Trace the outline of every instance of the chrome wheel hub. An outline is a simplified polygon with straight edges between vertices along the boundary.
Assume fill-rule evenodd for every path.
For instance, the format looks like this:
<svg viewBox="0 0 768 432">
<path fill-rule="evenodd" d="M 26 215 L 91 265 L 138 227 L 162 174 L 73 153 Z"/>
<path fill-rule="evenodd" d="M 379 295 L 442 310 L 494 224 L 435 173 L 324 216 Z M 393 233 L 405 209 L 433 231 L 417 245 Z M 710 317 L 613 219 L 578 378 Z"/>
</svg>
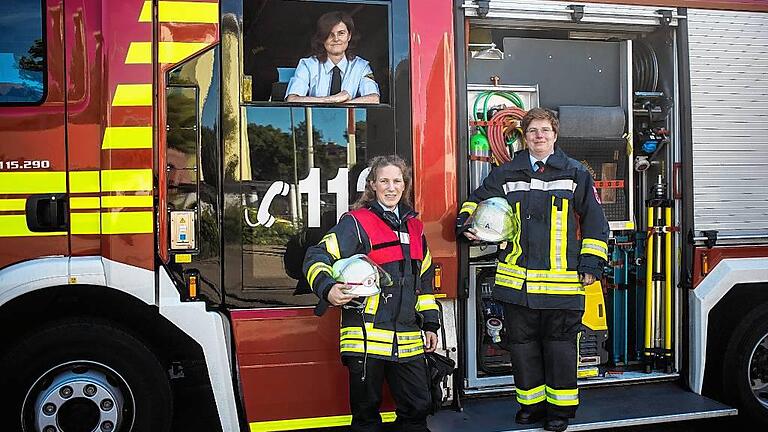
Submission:
<svg viewBox="0 0 768 432">
<path fill-rule="evenodd" d="M 54 367 L 38 378 L 27 394 L 23 403 L 22 412 L 25 428 L 40 432 L 113 432 L 132 422 L 133 404 L 129 388 L 123 377 L 107 366 L 96 362 L 86 361 L 76 361 Z"/>
</svg>

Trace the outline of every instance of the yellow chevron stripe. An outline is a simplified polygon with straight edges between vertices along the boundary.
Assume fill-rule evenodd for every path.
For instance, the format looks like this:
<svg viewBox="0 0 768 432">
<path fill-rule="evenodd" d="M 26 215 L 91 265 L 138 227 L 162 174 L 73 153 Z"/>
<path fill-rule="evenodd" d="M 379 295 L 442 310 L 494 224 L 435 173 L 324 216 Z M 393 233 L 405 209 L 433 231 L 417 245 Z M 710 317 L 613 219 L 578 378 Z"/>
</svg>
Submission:
<svg viewBox="0 0 768 432">
<path fill-rule="evenodd" d="M 100 209 L 100 197 L 71 197 L 70 200 L 70 209 Z"/>
<path fill-rule="evenodd" d="M 210 44 L 206 42 L 159 42 L 158 51 L 159 62 L 167 64 L 177 63 L 186 58 L 208 47 Z M 151 64 L 152 58 L 152 47 L 151 42 L 131 42 L 128 51 L 125 62 L 127 64 Z"/>
<path fill-rule="evenodd" d="M 218 4 L 210 2 L 195 2 L 173 1 L 160 1 L 158 5 L 158 21 L 163 22 L 192 23 L 218 23 Z M 139 18 L 139 22 L 151 22 L 151 1 L 145 1 Z"/>
<path fill-rule="evenodd" d="M 26 204 L 26 199 L 0 199 L 0 211 L 24 211 Z"/>
<path fill-rule="evenodd" d="M 105 130 L 102 145 L 102 149 L 143 149 L 152 148 L 152 127 L 148 126 L 142 127 L 106 127 Z"/>
<path fill-rule="evenodd" d="M 151 169 L 127 169 L 125 170 L 105 170 L 101 172 L 101 177 L 102 191 L 111 192 L 138 191 L 148 191 L 152 190 L 152 173 Z"/>
<path fill-rule="evenodd" d="M 138 21 L 141 22 L 151 22 L 152 18 L 152 2 L 150 1 L 145 1 L 143 4 Z"/>
<path fill-rule="evenodd" d="M 66 235 L 66 232 L 33 232 L 29 230 L 26 221 L 26 215 L 0 215 L 0 237 L 21 237 L 44 236 L 57 236 Z"/>
<path fill-rule="evenodd" d="M 101 199 L 101 206 L 104 208 L 120 208 L 153 207 L 153 197 L 149 195 L 143 196 L 126 196 L 103 196 Z"/>
<path fill-rule="evenodd" d="M 149 211 L 145 212 L 123 212 L 101 213 L 102 234 L 122 234 L 149 233 L 153 233 L 153 212 Z"/>
<path fill-rule="evenodd" d="M 90 213 L 84 213 L 70 212 L 70 230 L 71 234 L 80 235 L 97 234 L 101 234 L 100 225 L 100 214 L 96 212 Z"/>
<path fill-rule="evenodd" d="M 27 194 L 50 193 L 62 193 L 66 192 L 66 176 L 65 172 L 55 172 L 48 171 L 44 172 L 0 172 L 0 194 Z"/>
<path fill-rule="evenodd" d="M 153 99 L 152 84 L 118 84 L 112 102 L 112 106 L 152 106 Z"/>
</svg>

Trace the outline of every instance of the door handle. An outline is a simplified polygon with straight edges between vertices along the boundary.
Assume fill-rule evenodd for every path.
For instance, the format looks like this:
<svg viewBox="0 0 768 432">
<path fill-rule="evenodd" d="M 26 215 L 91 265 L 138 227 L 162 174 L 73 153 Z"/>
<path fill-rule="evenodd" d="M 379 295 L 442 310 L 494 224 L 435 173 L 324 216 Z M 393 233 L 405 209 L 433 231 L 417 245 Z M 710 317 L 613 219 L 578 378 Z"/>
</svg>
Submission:
<svg viewBox="0 0 768 432">
<path fill-rule="evenodd" d="M 68 219 L 67 194 L 45 194 L 43 195 L 33 195 L 28 198 L 26 204 L 26 219 L 29 230 L 35 232 L 43 232 L 66 231 L 68 228 Z"/>
</svg>

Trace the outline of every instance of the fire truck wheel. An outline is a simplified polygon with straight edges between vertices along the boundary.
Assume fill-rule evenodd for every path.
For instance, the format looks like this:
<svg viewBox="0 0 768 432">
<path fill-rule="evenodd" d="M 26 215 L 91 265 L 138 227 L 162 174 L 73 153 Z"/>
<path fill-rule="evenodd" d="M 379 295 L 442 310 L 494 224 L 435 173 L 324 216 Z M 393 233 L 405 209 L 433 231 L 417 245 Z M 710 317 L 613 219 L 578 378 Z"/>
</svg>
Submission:
<svg viewBox="0 0 768 432">
<path fill-rule="evenodd" d="M 172 400 L 167 376 L 158 360 L 145 344 L 123 330 L 105 321 L 90 319 L 60 321 L 32 334 L 7 351 L 0 360 L 0 368 L 6 378 L 3 387 L 11 404 L 0 409 L 0 431 L 70 432 L 91 431 L 114 432 L 141 431 L 168 432 L 172 416 Z"/>
<path fill-rule="evenodd" d="M 731 337 L 726 350 L 723 365 L 723 386 L 726 397 L 739 408 L 740 415 L 752 423 L 756 422 L 768 427 L 768 310 L 764 307 L 753 311 L 745 317 L 737 327 Z"/>
</svg>

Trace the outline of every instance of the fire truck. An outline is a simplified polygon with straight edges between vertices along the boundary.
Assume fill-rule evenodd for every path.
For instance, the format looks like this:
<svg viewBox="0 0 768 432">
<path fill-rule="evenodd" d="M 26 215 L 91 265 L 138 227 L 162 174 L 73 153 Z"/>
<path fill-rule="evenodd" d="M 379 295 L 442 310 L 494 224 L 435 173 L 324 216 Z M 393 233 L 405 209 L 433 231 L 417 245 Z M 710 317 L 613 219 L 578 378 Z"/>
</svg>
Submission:
<svg viewBox="0 0 768 432">
<path fill-rule="evenodd" d="M 591 172 L 612 232 L 603 280 L 587 288 L 587 308 L 579 341 L 579 382 L 582 406 L 571 424 L 585 430 L 740 414 L 755 426 L 768 424 L 768 60 L 768 4 L 760 0 L 683 0 L 553 1 L 544 0 L 4 0 L 0 6 L 0 286 L 2 429 L 37 432 L 206 430 L 211 431 L 283 431 L 349 425 L 346 370 L 339 361 L 339 311 L 333 307 L 321 318 L 312 313 L 317 300 L 295 269 L 307 245 L 319 241 L 364 188 L 365 162 L 373 156 L 397 153 L 414 165 L 414 202 L 423 222 L 436 269 L 435 290 L 443 321 L 438 352 L 458 362 L 453 376 L 443 382 L 444 408 L 429 420 L 432 431 L 493 431 L 526 429 L 514 423 L 514 366 L 498 343 L 505 333 L 503 312 L 490 296 L 498 244 L 457 242 L 453 229 L 458 206 L 491 170 L 522 148 L 518 112 L 541 106 L 557 111 L 561 124 L 557 144 Z M 286 87 L 300 59 L 308 56 L 317 17 L 340 9 L 355 19 L 356 53 L 369 61 L 381 96 L 378 104 L 306 104 L 285 102 Z M 384 421 L 395 419 L 392 402 L 381 407 Z"/>
</svg>

